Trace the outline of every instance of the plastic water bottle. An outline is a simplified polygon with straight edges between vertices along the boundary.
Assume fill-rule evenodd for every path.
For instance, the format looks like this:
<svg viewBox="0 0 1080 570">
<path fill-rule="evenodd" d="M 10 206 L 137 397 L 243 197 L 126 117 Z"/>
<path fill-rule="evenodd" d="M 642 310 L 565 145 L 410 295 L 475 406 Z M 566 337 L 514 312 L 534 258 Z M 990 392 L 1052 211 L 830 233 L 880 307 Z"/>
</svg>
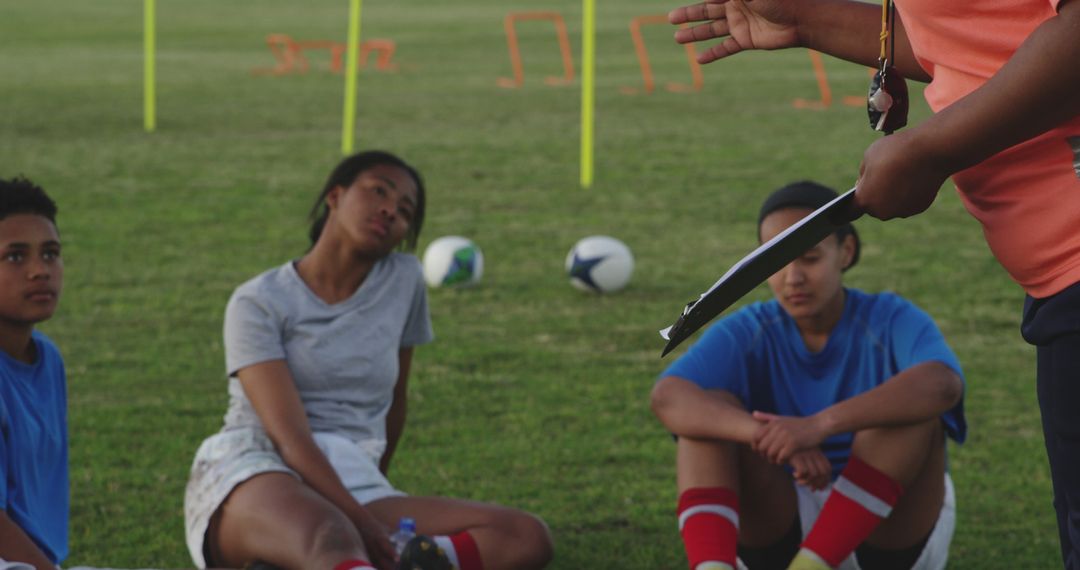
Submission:
<svg viewBox="0 0 1080 570">
<path fill-rule="evenodd" d="M 398 555 L 401 555 L 406 545 L 412 538 L 416 536 L 416 524 L 414 519 L 409 517 L 402 517 L 399 521 L 398 528 L 389 538 Z"/>
</svg>

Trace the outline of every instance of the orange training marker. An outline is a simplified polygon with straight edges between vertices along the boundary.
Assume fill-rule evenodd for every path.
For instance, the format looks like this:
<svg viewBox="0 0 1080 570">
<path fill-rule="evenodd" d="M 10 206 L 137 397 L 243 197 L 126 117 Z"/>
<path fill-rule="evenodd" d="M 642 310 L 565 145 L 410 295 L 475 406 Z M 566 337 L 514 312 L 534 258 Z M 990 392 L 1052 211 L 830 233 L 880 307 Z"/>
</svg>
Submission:
<svg viewBox="0 0 1080 570">
<path fill-rule="evenodd" d="M 638 58 L 646 93 L 652 93 L 655 88 L 655 84 L 646 46 L 641 31 L 642 24 L 668 24 L 667 17 L 663 15 L 648 15 L 633 18 L 629 26 L 636 53 Z M 703 85 L 703 79 L 700 67 L 696 60 L 696 51 L 692 43 L 684 44 L 692 76 L 692 85 L 671 82 L 666 85 L 667 91 L 676 92 L 701 91 Z M 637 89 L 630 87 L 623 87 L 622 92 L 629 94 L 637 93 Z M 688 26 L 684 24 L 679 27 L 684 28 Z"/>
<path fill-rule="evenodd" d="M 830 107 L 832 103 L 832 96 L 822 58 L 819 52 L 807 50 L 810 56 L 819 90 L 821 99 L 817 101 L 808 100 L 800 98 L 794 99 L 793 104 L 796 108 L 821 110 Z M 861 107 L 866 105 L 866 96 L 846 96 L 842 98 L 842 103 L 850 106 Z M 872 69 L 868 69 L 871 76 L 876 72 Z"/>
<path fill-rule="evenodd" d="M 508 88 L 520 88 L 524 82 L 524 75 L 515 25 L 516 21 L 533 20 L 549 20 L 553 22 L 556 32 L 564 67 L 564 75 L 560 77 L 547 77 L 544 81 L 550 85 L 564 85 L 573 81 L 574 73 L 569 41 L 567 30 L 564 19 L 558 12 L 514 12 L 507 14 L 504 20 L 504 24 L 513 72 L 513 78 L 499 78 L 498 85 Z"/>
</svg>

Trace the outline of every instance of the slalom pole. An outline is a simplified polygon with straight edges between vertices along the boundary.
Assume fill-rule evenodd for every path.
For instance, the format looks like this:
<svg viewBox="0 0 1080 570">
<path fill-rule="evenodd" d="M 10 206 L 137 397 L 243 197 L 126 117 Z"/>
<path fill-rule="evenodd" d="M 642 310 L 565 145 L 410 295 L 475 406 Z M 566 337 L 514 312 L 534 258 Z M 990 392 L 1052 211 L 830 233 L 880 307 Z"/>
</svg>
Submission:
<svg viewBox="0 0 1080 570">
<path fill-rule="evenodd" d="M 156 127 L 156 120 L 155 65 L 155 0 L 144 0 L 144 129 L 148 132 L 153 132 Z"/>
<path fill-rule="evenodd" d="M 586 189 L 591 187 L 593 179 L 594 119 L 595 95 L 594 85 L 595 71 L 595 0 L 583 0 L 582 82 L 581 123 L 580 182 L 582 187 Z"/>
<path fill-rule="evenodd" d="M 342 138 L 342 153 L 348 155 L 353 152 L 355 135 L 358 65 L 358 51 L 360 40 L 362 0 L 350 0 L 345 79 L 345 89 Z"/>
</svg>

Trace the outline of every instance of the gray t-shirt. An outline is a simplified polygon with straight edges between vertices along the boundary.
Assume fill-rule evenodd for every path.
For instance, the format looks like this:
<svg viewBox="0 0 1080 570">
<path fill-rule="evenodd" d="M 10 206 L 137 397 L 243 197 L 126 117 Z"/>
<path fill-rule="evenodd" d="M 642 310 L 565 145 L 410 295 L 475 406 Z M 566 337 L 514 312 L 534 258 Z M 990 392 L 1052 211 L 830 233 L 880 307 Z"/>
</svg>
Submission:
<svg viewBox="0 0 1080 570">
<path fill-rule="evenodd" d="M 262 362 L 285 359 L 304 406 L 312 431 L 336 432 L 364 445 L 375 456 L 381 455 L 386 440 L 385 417 L 390 406 L 399 370 L 398 349 L 426 343 L 433 339 L 425 286 L 417 257 L 395 252 L 377 262 L 353 296 L 339 303 L 327 304 L 310 290 L 297 273 L 293 261 L 265 272 L 236 288 L 225 310 L 224 337 L 230 401 L 223 430 L 262 426 L 235 374 L 238 370 Z"/>
</svg>

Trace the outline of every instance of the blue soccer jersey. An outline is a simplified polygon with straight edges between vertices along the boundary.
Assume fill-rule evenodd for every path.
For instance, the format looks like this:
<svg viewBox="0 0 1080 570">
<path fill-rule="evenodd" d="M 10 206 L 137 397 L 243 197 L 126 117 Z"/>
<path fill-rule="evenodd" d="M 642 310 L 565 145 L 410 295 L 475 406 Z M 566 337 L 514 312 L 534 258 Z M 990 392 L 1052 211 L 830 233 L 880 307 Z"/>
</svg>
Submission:
<svg viewBox="0 0 1080 570">
<path fill-rule="evenodd" d="M 807 349 L 794 321 L 775 300 L 750 305 L 713 324 L 697 343 L 665 370 L 661 377 L 674 376 L 691 381 L 704 389 L 723 389 L 736 395 L 749 410 L 801 417 L 812 415 L 834 404 L 875 388 L 903 370 L 927 361 L 942 362 L 963 377 L 958 360 L 929 316 L 909 302 L 892 293 L 871 294 L 845 288 L 846 295 L 843 313 L 822 351 L 814 353 Z M 846 433 L 828 438 L 821 447 L 832 464 L 834 480 L 848 460 L 854 434 Z M 967 437 L 962 399 L 941 417 L 948 436 L 960 444 Z"/>
<path fill-rule="evenodd" d="M 53 343 L 43 334 L 34 331 L 33 340 L 37 349 L 37 361 L 33 364 L 22 363 L 0 350 L 0 507 L 36 544 L 51 561 L 58 563 L 67 557 L 68 549 L 69 489 L 66 378 L 61 356 Z"/>
</svg>

